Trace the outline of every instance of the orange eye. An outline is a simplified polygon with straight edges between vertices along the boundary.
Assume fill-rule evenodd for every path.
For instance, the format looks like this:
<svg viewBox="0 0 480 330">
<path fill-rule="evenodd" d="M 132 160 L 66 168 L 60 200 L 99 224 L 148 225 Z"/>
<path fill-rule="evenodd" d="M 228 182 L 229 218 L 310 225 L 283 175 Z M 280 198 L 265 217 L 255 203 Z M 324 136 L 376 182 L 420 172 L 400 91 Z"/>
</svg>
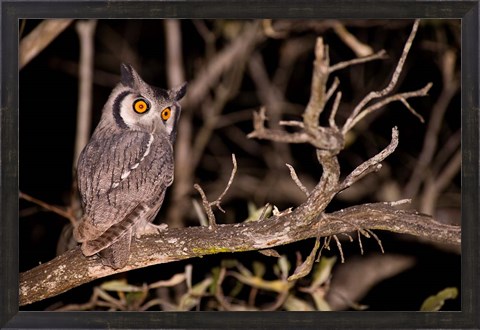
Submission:
<svg viewBox="0 0 480 330">
<path fill-rule="evenodd" d="M 150 106 L 148 102 L 144 99 L 138 99 L 134 101 L 133 106 L 134 111 L 140 114 L 144 113 L 150 109 Z"/>
<path fill-rule="evenodd" d="M 171 115 L 171 110 L 168 106 L 167 108 L 163 109 L 161 113 L 161 118 L 165 121 L 169 119 Z"/>
</svg>

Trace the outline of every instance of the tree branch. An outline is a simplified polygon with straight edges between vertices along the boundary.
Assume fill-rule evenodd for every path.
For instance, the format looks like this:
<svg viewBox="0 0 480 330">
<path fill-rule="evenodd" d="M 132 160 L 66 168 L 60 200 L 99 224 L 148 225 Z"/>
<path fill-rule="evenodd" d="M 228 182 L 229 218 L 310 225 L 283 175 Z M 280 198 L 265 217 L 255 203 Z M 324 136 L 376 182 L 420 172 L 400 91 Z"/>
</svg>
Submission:
<svg viewBox="0 0 480 330">
<path fill-rule="evenodd" d="M 26 65 L 45 48 L 63 31 L 68 27 L 73 20 L 71 19 L 51 19 L 49 20 L 44 20 L 30 33 L 21 40 L 19 47 L 19 69 L 22 69 Z"/>
<path fill-rule="evenodd" d="M 213 232 L 206 227 L 170 228 L 157 235 L 147 236 L 132 241 L 130 261 L 125 268 L 117 270 L 102 265 L 96 257 L 85 258 L 78 247 L 71 250 L 46 263 L 20 274 L 20 305 L 25 305 L 60 294 L 70 289 L 99 278 L 139 268 L 224 252 L 239 252 L 266 249 L 307 239 L 355 231 L 359 228 L 385 230 L 418 236 L 433 241 L 460 245 L 461 237 L 460 227 L 447 225 L 436 222 L 428 215 L 420 214 L 414 210 L 397 210 L 388 203 L 376 203 L 351 207 L 329 214 L 318 213 L 307 222 L 298 221 L 302 206 L 282 216 L 272 216 L 264 220 L 236 224 L 218 225 Z"/>
</svg>

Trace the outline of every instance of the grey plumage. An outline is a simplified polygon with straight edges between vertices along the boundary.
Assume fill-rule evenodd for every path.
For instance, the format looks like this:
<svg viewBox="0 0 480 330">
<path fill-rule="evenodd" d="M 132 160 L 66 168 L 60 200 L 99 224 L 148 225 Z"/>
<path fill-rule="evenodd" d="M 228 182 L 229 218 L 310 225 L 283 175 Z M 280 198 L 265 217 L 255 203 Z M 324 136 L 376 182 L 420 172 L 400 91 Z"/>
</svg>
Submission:
<svg viewBox="0 0 480 330">
<path fill-rule="evenodd" d="M 166 189 L 173 181 L 173 145 L 176 133 L 176 126 L 181 110 L 178 102 L 185 94 L 186 84 L 171 90 L 166 90 L 147 85 L 130 65 L 121 64 L 121 82 L 113 90 L 103 110 L 101 119 L 90 140 L 80 155 L 77 169 L 78 183 L 84 214 L 79 224 L 74 230 L 74 238 L 82 244 L 82 251 L 87 257 L 99 253 L 104 264 L 114 268 L 123 268 L 129 260 L 131 237 L 158 231 L 160 227 L 151 224 L 162 205 Z"/>
</svg>

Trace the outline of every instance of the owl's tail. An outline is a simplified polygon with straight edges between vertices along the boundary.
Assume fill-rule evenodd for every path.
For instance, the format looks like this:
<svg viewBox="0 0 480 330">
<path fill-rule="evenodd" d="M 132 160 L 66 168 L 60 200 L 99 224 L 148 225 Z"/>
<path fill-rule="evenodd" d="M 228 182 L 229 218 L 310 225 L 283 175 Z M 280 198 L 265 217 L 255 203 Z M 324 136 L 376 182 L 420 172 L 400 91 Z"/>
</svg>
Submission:
<svg viewBox="0 0 480 330">
<path fill-rule="evenodd" d="M 127 235 L 129 240 L 131 235 L 132 229 L 136 222 L 146 214 L 150 208 L 141 203 L 136 206 L 132 211 L 119 222 L 114 224 L 99 236 L 97 235 L 93 235 L 90 231 L 95 229 L 93 225 L 85 226 L 79 225 L 74 231 L 74 235 L 78 242 L 82 242 L 82 251 L 85 256 L 90 256 L 103 250 L 111 246 L 124 237 L 127 232 L 130 232 L 130 235 Z"/>
</svg>

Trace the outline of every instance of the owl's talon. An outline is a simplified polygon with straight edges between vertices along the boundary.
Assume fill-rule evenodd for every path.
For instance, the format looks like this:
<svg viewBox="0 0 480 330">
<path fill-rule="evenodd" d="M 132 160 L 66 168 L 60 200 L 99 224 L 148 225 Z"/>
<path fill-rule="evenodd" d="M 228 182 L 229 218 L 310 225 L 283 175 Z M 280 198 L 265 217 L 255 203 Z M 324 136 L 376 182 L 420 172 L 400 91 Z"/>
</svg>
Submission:
<svg viewBox="0 0 480 330">
<path fill-rule="evenodd" d="M 136 238 L 140 238 L 141 236 L 148 235 L 155 235 L 160 233 L 168 228 L 168 224 L 164 224 L 156 225 L 151 223 L 147 223 L 146 225 L 137 229 L 135 234 Z"/>
</svg>

